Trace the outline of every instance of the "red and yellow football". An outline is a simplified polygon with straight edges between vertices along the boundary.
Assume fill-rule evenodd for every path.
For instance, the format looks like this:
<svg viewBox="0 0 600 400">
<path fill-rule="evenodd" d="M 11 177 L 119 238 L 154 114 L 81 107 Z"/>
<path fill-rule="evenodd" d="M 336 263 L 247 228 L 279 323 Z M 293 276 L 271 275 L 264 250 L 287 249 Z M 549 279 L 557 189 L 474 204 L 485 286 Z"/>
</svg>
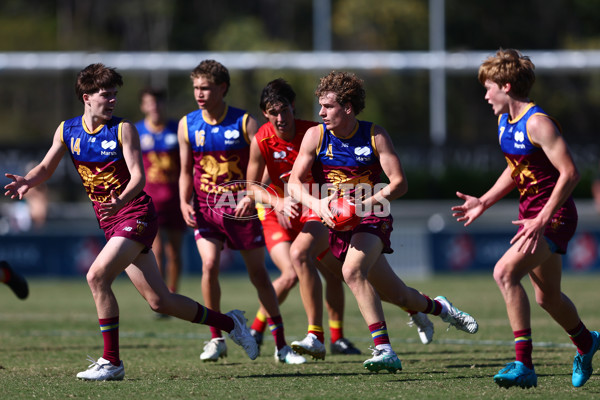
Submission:
<svg viewBox="0 0 600 400">
<path fill-rule="evenodd" d="M 333 215 L 333 219 L 334 225 L 333 229 L 339 231 L 349 231 L 354 229 L 359 223 L 361 219 L 356 213 L 356 208 L 354 203 L 344 197 L 340 197 L 331 201 L 329 205 L 330 210 Z"/>
</svg>

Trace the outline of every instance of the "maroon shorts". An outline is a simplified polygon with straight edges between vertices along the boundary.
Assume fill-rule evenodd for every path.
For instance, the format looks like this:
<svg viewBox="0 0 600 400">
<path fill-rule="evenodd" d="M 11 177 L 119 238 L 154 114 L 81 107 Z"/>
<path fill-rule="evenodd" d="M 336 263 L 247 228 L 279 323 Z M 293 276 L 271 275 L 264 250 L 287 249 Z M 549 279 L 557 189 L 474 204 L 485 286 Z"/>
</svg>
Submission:
<svg viewBox="0 0 600 400">
<path fill-rule="evenodd" d="M 158 218 L 158 224 L 159 228 L 163 228 L 182 231 L 186 230 L 187 226 L 183 218 L 180 207 L 179 200 L 177 202 L 165 203 L 155 203 L 156 210 Z"/>
<path fill-rule="evenodd" d="M 234 250 L 249 250 L 265 246 L 265 242 L 261 223 L 255 213 L 252 217 L 247 217 L 243 219 L 238 219 L 230 217 L 235 213 L 232 208 L 226 209 L 222 206 L 217 213 L 208 207 L 195 207 L 195 217 L 198 228 L 194 230 L 195 241 L 201 238 L 210 239 L 216 239 L 226 243 L 228 247 Z"/>
<path fill-rule="evenodd" d="M 575 233 L 577 225 L 577 219 L 573 220 L 558 218 L 553 217 L 544 232 L 544 236 L 549 243 L 552 252 L 560 254 L 566 254 L 568 245 L 568 243 Z"/>
<path fill-rule="evenodd" d="M 128 238 L 144 245 L 143 253 L 148 253 L 156 236 L 158 228 L 158 222 L 154 206 L 149 196 L 143 195 L 133 200 L 124 207 L 114 216 L 107 221 L 100 222 L 100 225 L 104 232 L 107 241 L 113 236 Z"/>
<path fill-rule="evenodd" d="M 181 212 L 179 196 L 177 185 L 167 184 L 151 184 L 147 183 L 145 189 L 145 190 L 152 198 L 158 217 L 158 222 L 159 228 L 163 228 L 184 231 L 187 226 L 184 220 Z"/>
<path fill-rule="evenodd" d="M 369 233 L 375 235 L 380 238 L 384 246 L 382 252 L 389 254 L 393 252 L 391 245 L 390 238 L 392 230 L 393 220 L 392 216 L 383 217 L 379 217 L 372 215 L 363 217 L 360 224 L 351 231 L 341 232 L 330 229 L 329 238 L 329 244 L 333 255 L 340 261 L 344 261 L 351 242 L 352 235 L 356 233 L 363 232 Z"/>
<path fill-rule="evenodd" d="M 544 231 L 544 236 L 548 242 L 549 245 L 552 252 L 560 254 L 566 254 L 568 245 L 568 243 L 574 235 L 577 227 L 578 219 L 577 209 L 573 200 L 569 199 L 563 205 L 553 216 L 547 225 Z M 534 215 L 529 215 L 520 209 L 519 215 L 519 219 L 533 218 Z M 521 225 L 518 230 L 519 231 L 524 227 Z"/>
</svg>

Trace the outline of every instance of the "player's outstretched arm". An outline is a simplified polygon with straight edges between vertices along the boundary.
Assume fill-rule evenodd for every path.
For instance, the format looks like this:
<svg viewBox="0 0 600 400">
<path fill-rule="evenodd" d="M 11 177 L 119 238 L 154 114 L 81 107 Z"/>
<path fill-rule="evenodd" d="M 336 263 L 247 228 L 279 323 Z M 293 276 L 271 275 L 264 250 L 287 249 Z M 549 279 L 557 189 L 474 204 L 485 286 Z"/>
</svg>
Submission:
<svg viewBox="0 0 600 400">
<path fill-rule="evenodd" d="M 465 221 L 464 226 L 468 226 L 484 212 L 490 207 L 516 187 L 514 182 L 511 177 L 511 169 L 507 166 L 494 185 L 482 196 L 478 198 L 473 196 L 467 195 L 457 191 L 457 196 L 464 201 L 463 205 L 452 207 L 453 215 L 459 223 Z"/>
<path fill-rule="evenodd" d="M 54 135 L 52 144 L 49 150 L 46 154 L 43 160 L 23 177 L 15 174 L 7 173 L 4 175 L 13 181 L 4 187 L 6 191 L 4 195 L 14 198 L 22 199 L 28 190 L 44 182 L 51 177 L 67 149 L 62 142 L 62 123 L 56 130 Z"/>
</svg>

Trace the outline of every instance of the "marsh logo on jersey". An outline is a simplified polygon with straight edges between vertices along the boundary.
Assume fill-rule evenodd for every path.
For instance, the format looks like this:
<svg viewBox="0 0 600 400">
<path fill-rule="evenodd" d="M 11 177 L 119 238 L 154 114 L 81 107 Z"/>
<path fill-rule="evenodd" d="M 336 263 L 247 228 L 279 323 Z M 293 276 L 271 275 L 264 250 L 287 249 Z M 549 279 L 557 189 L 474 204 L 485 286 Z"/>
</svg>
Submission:
<svg viewBox="0 0 600 400">
<path fill-rule="evenodd" d="M 228 130 L 224 132 L 225 142 L 225 144 L 234 144 L 240 136 L 240 132 L 237 130 Z"/>
<path fill-rule="evenodd" d="M 371 148 L 367 146 L 363 146 L 365 147 L 356 147 L 354 151 L 354 152 L 357 157 L 355 158 L 359 161 L 366 161 L 370 160 L 372 152 Z"/>
<path fill-rule="evenodd" d="M 276 160 L 282 159 L 286 159 L 285 158 L 287 154 L 286 152 L 282 150 L 283 151 L 278 152 L 274 152 L 273 154 L 273 158 Z"/>
<path fill-rule="evenodd" d="M 165 135 L 164 141 L 167 146 L 172 146 L 176 144 L 178 140 L 177 135 L 176 133 L 171 133 Z"/>
<path fill-rule="evenodd" d="M 112 140 L 110 141 L 103 140 L 101 143 L 101 145 L 103 149 L 114 150 L 116 147 L 116 142 Z"/>
<path fill-rule="evenodd" d="M 142 137 L 141 135 L 140 143 L 142 150 L 146 151 L 151 150 L 154 146 L 155 141 L 152 135 L 143 135 Z"/>
<path fill-rule="evenodd" d="M 525 145 L 523 143 L 525 139 L 525 135 L 524 132 L 520 131 L 516 131 L 514 135 L 514 141 L 515 139 L 514 147 L 520 149 L 525 149 Z M 521 143 L 516 143 L 519 142 Z"/>
<path fill-rule="evenodd" d="M 110 141 L 104 140 L 101 142 L 101 146 L 103 150 L 101 151 L 101 155 L 115 155 L 117 154 L 115 151 L 111 151 L 116 149 L 117 143 L 113 140 Z M 110 151 L 103 151 L 105 150 L 112 150 Z"/>
</svg>

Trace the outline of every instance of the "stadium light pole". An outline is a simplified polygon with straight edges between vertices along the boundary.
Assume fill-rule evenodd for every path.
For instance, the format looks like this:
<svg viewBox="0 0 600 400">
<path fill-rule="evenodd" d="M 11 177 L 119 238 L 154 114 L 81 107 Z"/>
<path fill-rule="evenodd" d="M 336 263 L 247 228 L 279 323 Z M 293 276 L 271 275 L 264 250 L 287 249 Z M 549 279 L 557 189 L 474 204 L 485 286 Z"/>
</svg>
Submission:
<svg viewBox="0 0 600 400">
<path fill-rule="evenodd" d="M 331 51 L 332 46 L 331 33 L 331 0 L 313 0 L 313 51 Z"/>
<path fill-rule="evenodd" d="M 331 52 L 332 48 L 331 29 L 331 0 L 313 0 L 313 52 Z M 313 108 L 314 120 L 319 121 L 319 111 L 320 107 L 316 98 L 313 102 Z"/>
<path fill-rule="evenodd" d="M 446 119 L 446 75 L 444 58 L 445 50 L 445 0 L 429 0 L 429 45 L 432 58 L 432 63 L 436 66 L 430 69 L 430 138 L 433 145 L 440 147 L 445 144 L 447 134 Z"/>
</svg>

